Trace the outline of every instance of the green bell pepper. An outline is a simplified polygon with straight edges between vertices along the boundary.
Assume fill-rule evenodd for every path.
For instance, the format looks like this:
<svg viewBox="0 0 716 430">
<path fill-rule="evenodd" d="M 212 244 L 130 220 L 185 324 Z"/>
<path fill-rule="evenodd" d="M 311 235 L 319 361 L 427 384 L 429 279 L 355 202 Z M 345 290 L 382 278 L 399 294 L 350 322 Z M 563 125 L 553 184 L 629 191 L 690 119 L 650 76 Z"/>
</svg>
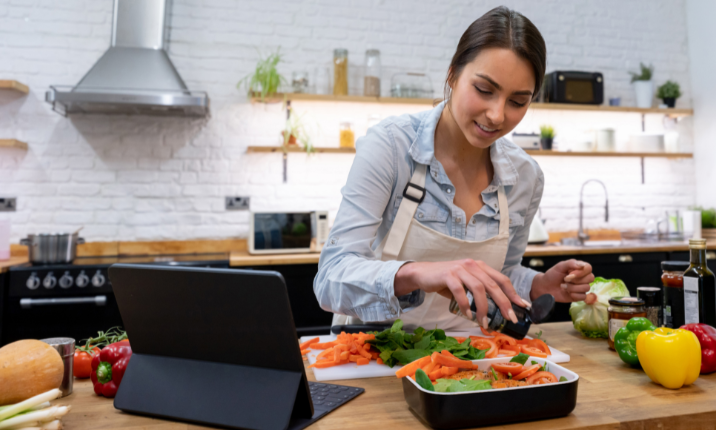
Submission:
<svg viewBox="0 0 716 430">
<path fill-rule="evenodd" d="M 620 328 L 615 335 L 614 340 L 614 346 L 621 359 L 626 363 L 632 366 L 639 366 L 640 364 L 636 347 L 636 340 L 639 334 L 644 331 L 652 331 L 656 328 L 649 319 L 642 317 L 637 317 L 629 320 L 626 326 Z"/>
</svg>

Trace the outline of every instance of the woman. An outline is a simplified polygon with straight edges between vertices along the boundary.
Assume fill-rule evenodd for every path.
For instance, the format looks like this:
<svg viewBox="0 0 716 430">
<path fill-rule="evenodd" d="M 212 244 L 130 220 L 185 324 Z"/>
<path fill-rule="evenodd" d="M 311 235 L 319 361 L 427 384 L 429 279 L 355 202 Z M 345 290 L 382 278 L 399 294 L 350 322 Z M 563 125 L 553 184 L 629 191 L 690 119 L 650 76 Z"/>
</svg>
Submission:
<svg viewBox="0 0 716 430">
<path fill-rule="evenodd" d="M 313 288 L 322 308 L 335 313 L 334 324 L 387 321 L 401 318 L 409 329 L 421 326 L 455 330 L 476 327 L 471 321 L 448 312 L 450 298 L 454 297 L 462 313 L 487 328 L 487 292 L 505 317 L 517 322 L 511 303 L 524 307 L 541 294 L 552 294 L 560 303 L 583 300 L 593 278 L 589 264 L 573 260 L 563 261 L 543 274 L 519 265 L 527 244 L 530 225 L 540 203 L 545 178 L 536 162 L 514 144 L 503 138 L 522 120 L 543 82 L 547 50 L 539 31 L 525 16 L 503 7 L 493 9 L 471 24 L 461 37 L 446 78 L 446 100 L 430 111 L 387 119 L 369 130 L 361 141 L 343 193 L 343 199 L 327 243 L 322 252 Z M 472 315 L 466 290 L 474 297 L 477 315 Z"/>
</svg>

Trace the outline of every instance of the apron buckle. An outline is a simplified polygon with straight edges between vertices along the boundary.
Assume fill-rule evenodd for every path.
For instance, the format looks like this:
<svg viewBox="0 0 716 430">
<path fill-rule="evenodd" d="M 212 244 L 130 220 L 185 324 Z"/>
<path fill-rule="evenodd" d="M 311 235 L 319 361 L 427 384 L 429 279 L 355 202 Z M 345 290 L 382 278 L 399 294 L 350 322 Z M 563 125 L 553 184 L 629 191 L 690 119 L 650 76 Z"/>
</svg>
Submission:
<svg viewBox="0 0 716 430">
<path fill-rule="evenodd" d="M 425 188 L 421 187 L 410 182 L 409 181 L 403 192 L 403 197 L 409 200 L 419 204 L 424 200 L 426 193 Z M 411 189 L 409 194 L 408 192 L 409 188 L 413 188 L 417 190 L 421 193 L 419 198 L 415 194 L 415 192 Z"/>
</svg>

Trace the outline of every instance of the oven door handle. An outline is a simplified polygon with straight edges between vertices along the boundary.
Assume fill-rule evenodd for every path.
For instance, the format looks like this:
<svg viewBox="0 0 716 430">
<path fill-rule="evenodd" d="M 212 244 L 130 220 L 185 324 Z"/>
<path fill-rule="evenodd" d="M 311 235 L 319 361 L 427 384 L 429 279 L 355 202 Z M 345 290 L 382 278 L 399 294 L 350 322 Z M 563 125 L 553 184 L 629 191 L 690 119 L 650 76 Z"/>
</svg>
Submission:
<svg viewBox="0 0 716 430">
<path fill-rule="evenodd" d="M 70 298 L 43 298 L 39 299 L 25 298 L 20 299 L 20 304 L 22 309 L 29 309 L 33 307 L 40 306 L 70 305 L 85 304 L 94 304 L 97 306 L 105 306 L 107 302 L 107 296 L 102 295 L 92 297 Z"/>
</svg>

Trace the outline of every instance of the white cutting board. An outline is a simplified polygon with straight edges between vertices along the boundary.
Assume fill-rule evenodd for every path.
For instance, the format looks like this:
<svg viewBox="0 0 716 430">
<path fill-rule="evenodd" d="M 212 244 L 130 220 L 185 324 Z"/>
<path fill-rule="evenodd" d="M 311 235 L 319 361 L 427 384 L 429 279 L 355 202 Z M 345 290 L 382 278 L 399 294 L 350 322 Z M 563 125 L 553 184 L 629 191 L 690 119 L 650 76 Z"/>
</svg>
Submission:
<svg viewBox="0 0 716 430">
<path fill-rule="evenodd" d="M 311 368 L 317 381 L 341 380 L 378 377 L 395 376 L 395 372 L 403 366 L 397 365 L 391 368 L 383 364 L 377 364 L 376 360 L 371 360 L 369 364 L 361 366 L 351 363 L 323 369 Z M 546 358 L 555 363 L 564 363 L 570 361 L 570 356 L 550 346 L 552 354 Z M 482 336 L 481 332 L 448 332 L 447 335 L 453 337 Z M 309 364 L 315 364 L 317 356 L 324 350 L 311 350 L 307 354 Z M 335 335 L 328 335 L 324 336 L 319 336 L 321 343 L 333 341 L 338 337 Z M 316 337 L 314 336 L 307 336 L 300 339 L 301 343 Z"/>
</svg>

